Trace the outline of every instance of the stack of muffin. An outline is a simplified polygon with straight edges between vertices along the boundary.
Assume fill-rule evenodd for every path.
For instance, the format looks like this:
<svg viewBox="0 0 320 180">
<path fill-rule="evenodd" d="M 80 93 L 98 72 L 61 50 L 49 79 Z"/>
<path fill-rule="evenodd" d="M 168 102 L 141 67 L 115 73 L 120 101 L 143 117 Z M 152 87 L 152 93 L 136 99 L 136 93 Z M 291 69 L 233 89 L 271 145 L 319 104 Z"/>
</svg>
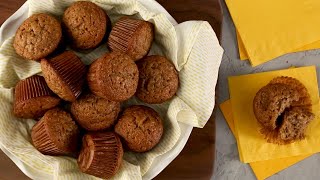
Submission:
<svg viewBox="0 0 320 180">
<path fill-rule="evenodd" d="M 177 91 L 179 82 L 178 74 L 172 63 L 165 57 L 156 55 L 147 56 L 153 41 L 154 33 L 153 24 L 145 21 L 124 17 L 117 21 L 110 32 L 111 24 L 107 14 L 100 7 L 93 3 L 80 1 L 74 3 L 65 10 L 61 23 L 53 16 L 46 14 L 36 14 L 26 19 L 18 29 L 14 41 L 14 46 L 16 53 L 26 59 L 40 61 L 43 76 L 35 75 L 20 81 L 15 88 L 15 98 L 13 110 L 16 117 L 23 118 L 31 118 L 39 121 L 32 128 L 31 136 L 33 144 L 37 150 L 46 155 L 66 155 L 78 158 L 78 165 L 82 172 L 102 178 L 109 178 L 116 174 L 121 165 L 124 149 L 142 153 L 150 150 L 158 144 L 163 133 L 163 122 L 158 113 L 150 107 L 139 105 L 128 107 L 121 112 L 121 102 L 128 100 L 134 95 L 144 102 L 151 104 L 159 104 L 171 99 Z M 64 51 L 64 45 L 68 44 L 73 50 L 91 50 L 103 43 L 106 38 L 110 52 L 97 59 L 88 67 L 81 60 L 73 51 Z"/>
</svg>

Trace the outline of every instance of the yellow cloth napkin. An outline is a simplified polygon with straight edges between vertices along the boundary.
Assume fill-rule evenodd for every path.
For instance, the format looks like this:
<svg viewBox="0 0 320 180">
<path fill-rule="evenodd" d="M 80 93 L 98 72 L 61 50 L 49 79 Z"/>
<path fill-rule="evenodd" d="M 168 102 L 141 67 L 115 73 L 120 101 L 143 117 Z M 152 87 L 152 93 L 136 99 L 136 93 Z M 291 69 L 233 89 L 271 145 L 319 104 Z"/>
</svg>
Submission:
<svg viewBox="0 0 320 180">
<path fill-rule="evenodd" d="M 249 58 L 253 66 L 256 66 L 277 57 L 320 40 L 320 23 L 314 23 L 319 21 L 320 13 L 320 0 L 280 0 L 266 0 L 262 1 L 250 0 L 226 0 L 227 5 L 235 25 L 240 35 Z"/>
<path fill-rule="evenodd" d="M 245 163 L 275 159 L 310 154 L 320 151 L 320 137 L 319 98 L 316 70 L 314 66 L 309 67 L 295 68 L 291 69 L 261 73 L 248 75 L 229 77 L 229 85 L 230 97 L 232 104 L 234 121 L 236 133 L 238 136 L 238 148 L 240 153 L 242 153 L 242 158 L 240 155 L 240 160 Z M 306 132 L 307 136 L 305 140 L 300 141 L 287 145 L 279 145 L 265 142 L 266 141 L 259 131 L 259 125 L 254 115 L 252 107 L 253 99 L 258 90 L 264 86 L 277 76 L 289 76 L 297 79 L 305 85 L 309 92 L 312 100 L 313 108 L 313 113 L 317 116 L 310 124 Z"/>
<path fill-rule="evenodd" d="M 239 53 L 240 59 L 241 60 L 247 60 L 249 58 L 247 52 L 243 43 L 240 35 L 238 31 L 236 31 L 237 40 Z M 309 44 L 297 49 L 292 51 L 293 52 L 297 52 L 309 50 L 318 49 L 320 48 L 320 41 L 316 41 L 316 42 Z"/>
<path fill-rule="evenodd" d="M 275 174 L 283 170 L 312 155 L 313 154 L 308 154 L 310 155 L 304 155 L 292 157 L 278 159 L 262 161 L 254 162 L 250 163 L 250 165 L 258 180 L 262 180 Z M 235 136 L 236 140 L 238 138 L 235 133 L 234 120 L 233 120 L 231 99 L 224 102 L 224 103 L 220 104 L 220 108 L 232 132 Z"/>
</svg>

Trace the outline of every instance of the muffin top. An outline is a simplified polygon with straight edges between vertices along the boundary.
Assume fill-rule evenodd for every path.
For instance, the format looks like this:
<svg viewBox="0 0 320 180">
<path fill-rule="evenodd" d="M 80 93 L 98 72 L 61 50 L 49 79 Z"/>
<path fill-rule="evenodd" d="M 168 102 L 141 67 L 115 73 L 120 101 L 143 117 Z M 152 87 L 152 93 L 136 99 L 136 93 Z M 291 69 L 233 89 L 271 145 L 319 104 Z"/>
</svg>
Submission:
<svg viewBox="0 0 320 180">
<path fill-rule="evenodd" d="M 294 78 L 290 77 L 280 76 L 282 77 L 277 77 L 270 81 L 269 84 L 277 84 L 275 83 L 281 84 L 285 84 L 290 86 L 295 89 L 299 92 L 299 99 L 298 101 L 294 101 L 291 106 L 295 107 L 296 106 L 304 106 L 304 108 L 308 108 L 310 111 L 312 105 L 311 98 L 307 89 L 300 81 Z"/>
<path fill-rule="evenodd" d="M 66 151 L 71 150 L 69 151 L 74 152 L 77 150 L 78 144 L 78 139 L 79 131 L 78 127 L 74 121 L 72 119 L 71 115 L 61 109 L 57 108 L 47 111 L 44 117 L 43 116 L 43 121 L 45 121 L 47 132 L 48 130 L 49 137 L 50 135 L 60 149 L 67 148 Z"/>
<path fill-rule="evenodd" d="M 135 152 L 145 152 L 151 149 L 157 145 L 161 138 L 163 133 L 163 126 L 162 121 L 158 113 L 153 109 L 146 106 L 135 105 L 126 109 L 118 121 L 115 127 L 115 132 L 121 136 L 124 140 L 126 144 L 129 149 Z"/>
<path fill-rule="evenodd" d="M 299 92 L 295 89 L 288 85 L 282 84 L 268 84 L 259 90 L 254 99 L 253 104 L 254 113 L 258 121 L 265 127 L 271 129 L 276 129 L 278 125 L 277 123 L 277 119 L 286 109 L 287 108 L 291 107 L 292 102 L 300 100 L 299 99 Z"/>
<path fill-rule="evenodd" d="M 20 26 L 16 32 L 13 45 L 15 49 L 17 54 L 27 59 L 38 60 L 47 56 L 55 50 L 58 46 L 62 37 L 62 31 L 60 23 L 53 17 L 47 14 L 42 13 L 33 15 L 24 21 Z"/>
<path fill-rule="evenodd" d="M 92 94 L 87 94 L 83 96 L 82 96 L 76 101 L 72 103 L 71 107 L 71 111 L 73 115 L 77 121 L 81 126 L 87 130 L 94 131 L 106 129 L 112 126 L 114 123 L 120 111 L 120 104 L 119 102 L 111 101 L 108 100 L 97 96 Z"/>
<path fill-rule="evenodd" d="M 92 92 L 97 95 L 112 101 L 123 101 L 128 99 L 133 96 L 136 90 L 138 83 L 139 74 L 138 69 L 131 57 L 122 53 L 118 52 L 111 52 L 113 53 L 108 53 L 93 62 L 90 67 L 87 77 L 89 87 Z"/>
<path fill-rule="evenodd" d="M 63 17 L 63 25 L 65 26 L 69 40 L 71 41 L 72 46 L 78 49 L 88 49 L 96 47 L 103 39 L 105 35 L 107 28 L 107 23 L 108 19 L 106 14 L 102 8 L 91 2 L 84 1 L 80 1 L 74 3 L 69 7 L 65 10 Z"/>
<path fill-rule="evenodd" d="M 163 56 L 154 55 L 152 56 L 148 56 L 137 62 L 137 64 L 139 71 L 139 81 L 136 96 L 143 101 L 147 103 L 154 104 L 165 102 L 175 95 L 178 88 L 179 82 L 178 74 L 173 64 Z"/>
</svg>

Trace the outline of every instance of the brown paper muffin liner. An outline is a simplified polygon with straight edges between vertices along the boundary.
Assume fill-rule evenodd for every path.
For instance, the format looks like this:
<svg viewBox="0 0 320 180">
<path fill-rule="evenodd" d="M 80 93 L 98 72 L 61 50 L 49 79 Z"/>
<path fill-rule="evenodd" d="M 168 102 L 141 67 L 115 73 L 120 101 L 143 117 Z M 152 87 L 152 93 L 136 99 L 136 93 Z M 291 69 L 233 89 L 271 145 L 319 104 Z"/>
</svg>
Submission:
<svg viewBox="0 0 320 180">
<path fill-rule="evenodd" d="M 37 150 L 39 150 L 41 153 L 49 155 L 61 155 L 65 154 L 65 152 L 61 150 L 55 145 L 47 131 L 45 125 L 45 121 L 41 120 L 32 128 L 32 133 L 31 135 L 33 143 Z"/>
<path fill-rule="evenodd" d="M 121 142 L 119 137 L 115 133 L 111 132 L 101 132 L 97 133 L 86 134 L 83 138 L 83 145 L 78 160 L 78 164 L 81 171 L 101 178 L 109 178 L 116 174 L 121 164 L 123 155 L 123 150 Z"/>
<path fill-rule="evenodd" d="M 312 104 L 310 95 L 306 87 L 298 80 L 294 78 L 285 76 L 281 76 L 273 79 L 269 82 L 269 84 L 273 84 L 277 83 L 289 85 L 291 86 L 299 92 L 299 96 L 300 96 L 298 101 L 294 101 L 292 104 L 293 107 L 301 107 L 306 108 L 310 110 L 312 109 Z"/>
<path fill-rule="evenodd" d="M 51 96 L 54 94 L 53 93 L 49 88 L 46 83 L 44 77 L 36 75 L 35 75 L 23 80 L 22 80 L 16 85 L 15 90 L 15 102 L 17 103 L 30 99 L 43 96 Z"/>
<path fill-rule="evenodd" d="M 69 87 L 72 92 L 75 96 L 77 98 L 81 93 L 84 82 L 86 70 L 86 67 L 77 55 L 75 54 L 71 51 L 67 51 L 53 58 L 49 61 L 48 61 L 52 67 L 60 77 Z"/>
<path fill-rule="evenodd" d="M 133 35 L 138 27 L 143 23 L 143 21 L 134 19 L 130 19 L 130 18 L 129 18 L 126 17 L 122 18 L 116 23 L 111 32 L 108 40 L 108 44 L 109 48 L 113 51 L 117 50 L 118 51 L 126 52 L 127 50 L 130 39 Z"/>
</svg>

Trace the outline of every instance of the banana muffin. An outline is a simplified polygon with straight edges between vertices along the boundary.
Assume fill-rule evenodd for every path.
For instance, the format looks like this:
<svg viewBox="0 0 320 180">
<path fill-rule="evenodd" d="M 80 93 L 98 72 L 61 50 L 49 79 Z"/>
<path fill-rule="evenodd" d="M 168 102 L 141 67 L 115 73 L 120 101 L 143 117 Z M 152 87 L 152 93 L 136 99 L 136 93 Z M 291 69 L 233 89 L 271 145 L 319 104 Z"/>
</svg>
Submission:
<svg viewBox="0 0 320 180">
<path fill-rule="evenodd" d="M 108 100 L 97 96 L 92 94 L 86 94 L 71 104 L 71 112 L 73 115 L 75 119 L 81 126 L 87 130 L 91 131 L 95 131 L 102 130 L 109 128 L 114 124 L 119 112 L 120 112 L 120 104 L 119 102 L 111 101 Z"/>
<path fill-rule="evenodd" d="M 84 85 L 86 72 L 86 67 L 77 55 L 71 51 L 65 51 L 65 52 L 49 60 L 45 59 L 41 59 L 41 68 L 45 79 L 50 89 L 62 99 L 66 101 L 72 102 L 76 100 L 79 95 L 81 94 L 83 85 Z"/>
<path fill-rule="evenodd" d="M 119 119 L 115 127 L 115 132 L 121 136 L 124 140 L 124 142 L 129 149 L 135 152 L 145 152 L 150 150 L 156 146 L 159 142 L 162 136 L 163 132 L 163 127 L 162 120 L 158 113 L 150 107 L 139 105 L 135 105 L 125 109 L 122 115 Z"/>
<path fill-rule="evenodd" d="M 52 16 L 44 13 L 35 14 L 26 19 L 20 26 L 16 32 L 14 39 L 13 46 L 17 54 L 27 59 L 34 60 L 39 60 L 47 56 L 56 50 L 62 38 L 62 31 L 61 26 L 58 20 Z"/>
<path fill-rule="evenodd" d="M 129 18 L 130 17 L 123 17 L 115 24 L 111 31 L 110 35 L 108 39 L 108 45 L 111 51 L 119 51 L 127 54 L 133 58 L 135 62 L 136 61 L 142 58 L 147 55 L 151 47 L 154 36 L 154 29 L 153 25 L 149 22 L 141 20 Z"/>
<path fill-rule="evenodd" d="M 67 37 L 73 47 L 77 49 L 89 49 L 97 47 L 101 42 L 105 36 L 107 30 L 107 26 L 109 19 L 107 15 L 102 8 L 91 2 L 83 1 L 79 1 L 74 3 L 69 7 L 64 12 L 62 21 L 67 33 Z"/>
<path fill-rule="evenodd" d="M 127 100 L 135 94 L 137 87 L 139 78 L 139 74 L 138 69 L 131 57 L 127 55 L 120 52 L 112 52 L 104 55 L 96 60 L 90 65 L 88 74 L 87 75 L 87 79 L 89 87 L 92 93 L 96 95 L 107 99 L 111 101 L 118 101 L 118 102 Z"/>
<path fill-rule="evenodd" d="M 13 110 L 15 116 L 21 118 L 30 118 L 34 119 L 39 118 L 48 110 L 53 108 L 59 104 L 60 100 L 49 88 L 46 83 L 44 78 L 41 76 L 35 75 L 18 82 L 15 88 L 15 96 Z"/>
<path fill-rule="evenodd" d="M 78 158 L 78 165 L 80 170 L 85 173 L 104 179 L 108 179 L 115 175 L 119 169 L 121 165 L 123 154 L 123 150 L 121 142 L 119 137 L 115 133 L 111 132 L 93 132 L 85 135 L 82 140 L 82 146 L 80 154 Z"/>
<path fill-rule="evenodd" d="M 253 110 L 256 118 L 262 127 L 261 132 L 265 137 L 268 142 L 279 144 L 286 144 L 294 142 L 294 141 L 304 139 L 307 127 L 314 118 L 314 114 L 312 112 L 312 105 L 310 97 L 306 87 L 298 80 L 290 77 L 276 77 L 267 85 L 259 90 L 254 99 L 253 104 Z"/>
<path fill-rule="evenodd" d="M 173 64 L 169 60 L 162 56 L 154 55 L 152 56 L 148 56 L 137 62 L 137 64 L 139 71 L 139 81 L 137 90 L 136 95 L 139 99 L 147 103 L 151 104 L 155 104 L 162 103 L 168 100 L 173 97 L 178 89 L 179 81 L 178 74 Z"/>
<path fill-rule="evenodd" d="M 32 129 L 31 134 L 32 141 L 36 149 L 40 151 L 42 154 L 49 155 L 73 155 L 78 152 L 79 138 L 79 130 L 76 124 L 73 120 L 70 114 L 66 112 L 59 108 L 55 108 L 50 110 L 46 112 L 44 116 L 36 123 Z"/>
</svg>

